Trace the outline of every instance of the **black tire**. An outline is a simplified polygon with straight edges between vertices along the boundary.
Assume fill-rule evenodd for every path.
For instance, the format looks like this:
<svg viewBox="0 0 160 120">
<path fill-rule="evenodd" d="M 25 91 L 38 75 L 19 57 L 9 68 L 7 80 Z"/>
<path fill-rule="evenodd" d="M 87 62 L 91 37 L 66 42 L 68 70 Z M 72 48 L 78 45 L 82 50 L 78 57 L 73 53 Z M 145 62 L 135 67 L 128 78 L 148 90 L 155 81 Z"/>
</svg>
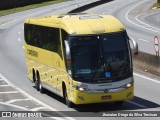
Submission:
<svg viewBox="0 0 160 120">
<path fill-rule="evenodd" d="M 42 93 L 46 92 L 45 91 L 43 87 L 42 86 L 39 74 L 38 72 L 37 75 L 35 84 L 37 91 L 40 91 Z"/>
<path fill-rule="evenodd" d="M 68 96 L 66 88 L 65 91 L 63 92 L 65 92 L 64 96 L 66 105 L 69 107 L 67 108 L 72 108 L 73 107 L 73 103 L 72 102 L 68 100 Z"/>
<path fill-rule="evenodd" d="M 32 82 L 35 83 L 36 81 L 35 71 L 33 69 L 32 74 Z"/>
<path fill-rule="evenodd" d="M 40 84 L 39 86 L 40 82 L 39 72 L 37 70 L 35 77 L 35 86 L 37 91 L 41 90 L 39 88 Z"/>
<path fill-rule="evenodd" d="M 39 80 L 37 78 L 35 82 L 35 87 L 38 92 L 39 90 Z"/>
<path fill-rule="evenodd" d="M 115 104 L 116 105 L 120 106 L 123 105 L 124 101 L 116 101 Z"/>
<path fill-rule="evenodd" d="M 45 93 L 45 89 L 42 87 L 41 80 L 38 81 L 40 81 L 39 84 L 39 90 L 41 93 Z"/>
</svg>

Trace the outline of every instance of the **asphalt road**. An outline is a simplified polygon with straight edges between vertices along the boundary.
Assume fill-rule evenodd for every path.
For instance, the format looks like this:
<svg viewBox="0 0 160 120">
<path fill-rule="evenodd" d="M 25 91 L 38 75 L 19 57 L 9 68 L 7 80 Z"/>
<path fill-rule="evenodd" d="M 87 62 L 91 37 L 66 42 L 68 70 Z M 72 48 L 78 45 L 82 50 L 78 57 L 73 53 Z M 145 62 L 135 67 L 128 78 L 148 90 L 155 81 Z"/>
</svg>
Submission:
<svg viewBox="0 0 160 120">
<path fill-rule="evenodd" d="M 151 14 L 152 15 L 144 14 L 140 16 L 139 15 L 139 19 L 141 19 L 146 23 L 151 25 L 159 31 L 160 29 L 160 15 L 158 9 L 156 12 Z"/>
<path fill-rule="evenodd" d="M 28 79 L 26 75 L 26 70 L 24 53 L 23 40 L 23 20 L 28 17 L 50 14 L 59 13 L 65 13 L 76 7 L 78 2 L 81 4 L 85 4 L 86 0 L 81 1 L 72 1 L 60 4 L 54 6 L 46 7 L 34 10 L 30 10 L 20 13 L 8 16 L 1 17 L 0 20 L 1 21 L 7 20 L 8 22 L 0 26 L 0 89 L 0 110 L 23 110 L 46 111 L 53 111 L 58 110 L 58 115 L 65 116 L 63 119 L 74 119 L 76 117 L 68 117 L 64 114 L 72 115 L 74 113 L 73 111 L 79 111 L 75 114 L 82 113 L 84 114 L 80 116 L 76 119 L 81 119 L 83 118 L 81 116 L 88 116 L 83 119 L 90 119 L 87 117 L 94 116 L 101 116 L 104 112 L 123 111 L 160 111 L 160 98 L 159 94 L 160 90 L 160 78 L 139 71 L 134 73 L 135 79 L 135 98 L 132 102 L 126 101 L 123 106 L 115 106 L 111 104 L 96 104 L 84 106 L 77 106 L 77 108 L 68 108 L 64 103 L 63 99 L 49 92 L 45 94 L 41 94 L 37 92 L 34 86 Z M 99 6 L 93 9 L 88 10 L 87 12 L 106 14 L 111 14 L 115 16 L 123 22 L 127 29 L 129 36 L 134 38 L 139 44 L 140 50 L 154 54 L 153 39 L 154 35 L 158 35 L 157 30 L 151 30 L 147 29 L 141 24 L 137 21 L 135 22 L 137 14 L 135 16 L 131 13 L 133 8 L 144 1 L 142 0 L 115 0 L 115 1 Z M 108 119 L 116 119 L 118 117 L 113 118 L 103 117 L 100 118 L 94 117 L 92 119 Z M 144 118 L 138 117 L 135 119 L 152 119 L 157 120 L 160 118 Z M 72 112 L 68 113 L 59 111 L 72 111 Z M 119 119 L 125 119 L 123 116 Z M 133 117 L 128 119 L 134 119 Z"/>
</svg>

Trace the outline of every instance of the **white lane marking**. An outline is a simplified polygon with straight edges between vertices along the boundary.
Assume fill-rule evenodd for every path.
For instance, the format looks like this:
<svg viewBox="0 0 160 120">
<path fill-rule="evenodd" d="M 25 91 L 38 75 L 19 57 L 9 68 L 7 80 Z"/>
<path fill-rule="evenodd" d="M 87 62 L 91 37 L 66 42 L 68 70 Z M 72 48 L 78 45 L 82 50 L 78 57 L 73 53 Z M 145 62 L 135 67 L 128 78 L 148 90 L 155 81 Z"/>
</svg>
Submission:
<svg viewBox="0 0 160 120">
<path fill-rule="evenodd" d="M 27 17 L 38 14 L 43 13 L 43 12 L 51 10 L 52 9 L 45 9 L 47 10 L 43 10 L 36 12 L 35 12 L 31 14 L 20 16 L 16 16 L 18 17 L 10 21 L 0 25 L 1 26 L 7 25 L 8 24 L 12 22 L 17 20 L 18 19 L 26 18 Z M 6 18 L 6 20 L 7 20 L 7 19 Z"/>
<path fill-rule="evenodd" d="M 63 118 L 57 117 L 49 117 L 55 120 L 65 120 Z"/>
<path fill-rule="evenodd" d="M 7 87 L 11 85 L 9 85 L 0 85 L 0 87 Z"/>
<path fill-rule="evenodd" d="M 0 22 L 8 21 L 9 20 L 13 20 L 15 18 L 9 18 L 7 19 L 0 19 Z"/>
<path fill-rule="evenodd" d="M 136 20 L 141 23 L 147 26 L 146 27 L 150 27 L 157 30 L 160 31 L 160 29 L 150 25 L 141 21 L 141 20 L 138 19 L 138 17 L 140 17 L 141 15 L 139 15 L 135 17 Z M 142 15 L 144 15 L 143 13 Z M 146 14 L 146 13 L 145 13 Z"/>
<path fill-rule="evenodd" d="M 138 106 L 142 108 L 147 108 L 147 107 L 138 103 L 131 101 L 125 101 L 127 102 L 134 105 Z"/>
<path fill-rule="evenodd" d="M 17 19 L 12 19 L 14 20 L 10 20 L 10 21 L 0 25 L 1 26 L 7 25 L 8 24 L 16 20 Z"/>
<path fill-rule="evenodd" d="M 127 11 L 126 15 L 126 19 L 131 23 L 139 27 L 144 28 L 151 31 L 156 32 L 160 33 L 159 32 L 159 31 L 148 28 L 145 27 L 137 24 L 132 21 L 128 18 L 129 12 L 134 9 L 138 6 L 146 2 L 147 1 L 149 0 L 145 0 L 145 1 L 139 3 L 135 6 L 133 7 L 128 11 Z"/>
<path fill-rule="evenodd" d="M 37 103 L 43 106 L 52 111 L 56 111 L 56 113 L 65 118 L 69 120 L 76 120 L 74 118 L 70 117 L 65 117 L 68 115 L 63 114 L 65 113 L 60 112 L 56 109 L 46 104 L 35 98 L 26 92 L 21 89 L 17 86 L 12 83 L 8 80 L 1 74 L 0 73 L 0 77 L 3 78 L 4 81 L 8 83 L 8 84 L 12 86 L 22 93 L 22 94 L 26 96 Z"/>
<path fill-rule="evenodd" d="M 8 94 L 19 93 L 19 91 L 10 91 L 6 92 L 0 92 L 0 94 Z"/>
<path fill-rule="evenodd" d="M 37 107 L 30 110 L 32 111 L 36 111 L 44 109 L 46 109 L 46 107 Z"/>
<path fill-rule="evenodd" d="M 21 40 L 19 37 L 18 39 L 19 43 Z"/>
<path fill-rule="evenodd" d="M 133 73 L 134 75 L 145 79 L 150 81 L 155 82 L 160 84 L 160 80 L 159 82 L 158 80 L 147 77 L 136 73 Z"/>
<path fill-rule="evenodd" d="M 18 33 L 19 34 L 21 34 L 20 30 Z"/>
<path fill-rule="evenodd" d="M 139 38 L 138 39 L 138 40 L 149 43 L 150 41 Z M 136 40 L 131 37 L 130 38 L 134 40 Z"/>
<path fill-rule="evenodd" d="M 16 99 L 10 100 L 4 103 L 10 104 L 11 103 L 22 101 L 27 101 L 32 100 L 28 98 L 26 99 Z"/>
<path fill-rule="evenodd" d="M 0 102 L 0 104 L 9 106 L 17 108 L 24 110 L 29 110 L 27 108 L 15 105 L 11 104 L 3 103 L 5 102 Z"/>
<path fill-rule="evenodd" d="M 9 21 L 7 22 L 6 22 L 0 25 L 0 26 L 4 26 L 4 25 L 9 23 L 13 21 L 15 21 L 15 17 L 14 19 L 7 18 L 9 19 L 4 19 L 0 21 Z"/>
<path fill-rule="evenodd" d="M 150 41 L 139 38 L 138 39 L 142 41 L 147 42 L 149 43 Z"/>
</svg>

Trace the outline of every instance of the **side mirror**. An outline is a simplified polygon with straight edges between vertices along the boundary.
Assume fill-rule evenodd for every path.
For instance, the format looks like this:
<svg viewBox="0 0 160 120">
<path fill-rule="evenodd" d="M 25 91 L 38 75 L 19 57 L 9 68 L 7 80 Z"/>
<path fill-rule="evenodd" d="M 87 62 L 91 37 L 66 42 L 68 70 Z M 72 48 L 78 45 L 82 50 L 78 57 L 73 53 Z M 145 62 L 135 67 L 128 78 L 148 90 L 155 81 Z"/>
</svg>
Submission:
<svg viewBox="0 0 160 120">
<path fill-rule="evenodd" d="M 67 62 L 68 61 L 71 61 L 71 55 L 70 46 L 70 42 L 66 40 L 64 41 L 65 45 L 66 57 Z"/>
<path fill-rule="evenodd" d="M 129 38 L 130 48 L 131 46 L 131 51 L 133 56 L 137 56 L 138 54 L 138 44 L 137 43 L 133 38 Z"/>
<path fill-rule="evenodd" d="M 72 63 L 71 57 L 70 44 L 70 42 L 66 40 L 64 40 L 65 45 L 66 59 L 67 64 L 66 62 L 67 66 L 66 64 L 68 73 L 71 77 L 72 74 L 71 67 L 71 61 Z"/>
</svg>

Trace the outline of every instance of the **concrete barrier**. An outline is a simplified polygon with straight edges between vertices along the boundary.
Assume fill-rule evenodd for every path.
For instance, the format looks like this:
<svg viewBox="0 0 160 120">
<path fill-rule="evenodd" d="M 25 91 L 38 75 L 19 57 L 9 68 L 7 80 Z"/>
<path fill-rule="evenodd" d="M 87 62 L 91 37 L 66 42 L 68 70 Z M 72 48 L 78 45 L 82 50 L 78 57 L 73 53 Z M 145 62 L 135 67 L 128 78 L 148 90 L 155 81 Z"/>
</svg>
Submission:
<svg viewBox="0 0 160 120">
<path fill-rule="evenodd" d="M 148 71 L 149 72 L 160 76 L 160 56 L 157 56 L 142 52 L 139 52 L 139 55 L 135 57 L 133 57 L 133 61 L 134 67 L 138 68 L 144 71 Z"/>
</svg>

